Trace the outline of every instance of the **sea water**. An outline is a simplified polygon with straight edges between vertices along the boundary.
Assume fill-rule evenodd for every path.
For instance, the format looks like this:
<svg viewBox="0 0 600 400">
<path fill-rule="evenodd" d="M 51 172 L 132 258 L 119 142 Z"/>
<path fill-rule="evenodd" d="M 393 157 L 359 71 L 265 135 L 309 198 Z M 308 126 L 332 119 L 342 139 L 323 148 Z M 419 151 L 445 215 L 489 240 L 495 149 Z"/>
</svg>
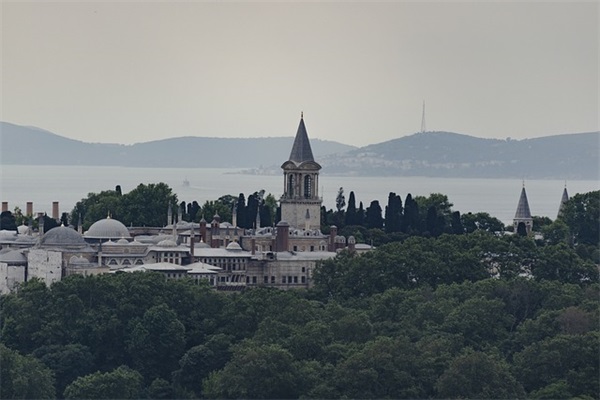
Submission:
<svg viewBox="0 0 600 400">
<path fill-rule="evenodd" d="M 60 213 L 71 211 L 77 202 L 92 192 L 97 193 L 104 190 L 113 190 L 119 184 L 124 194 L 138 185 L 163 182 L 170 186 L 180 202 L 196 201 L 201 205 L 210 200 L 215 200 L 224 195 L 238 196 L 242 192 L 247 199 L 250 194 L 262 190 L 278 199 L 283 193 L 283 175 L 257 175 L 243 174 L 235 169 L 187 168 L 141 168 L 102 166 L 55 166 L 1 165 L 0 170 L 0 199 L 7 203 L 11 212 L 16 206 L 25 212 L 26 202 L 33 202 L 34 212 L 46 212 L 50 215 L 53 200 L 59 202 Z M 319 193 L 326 208 L 335 210 L 338 191 L 342 187 L 347 202 L 351 191 L 355 193 L 356 207 L 361 201 L 365 209 L 374 200 L 378 200 L 383 210 L 386 206 L 390 191 L 400 195 L 403 201 L 409 192 L 412 196 L 427 196 L 432 193 L 441 193 L 447 195 L 455 211 L 466 212 L 487 212 L 505 223 L 511 223 L 515 213 L 521 189 L 525 185 L 531 211 L 533 215 L 556 218 L 565 183 L 570 196 L 600 189 L 597 181 L 528 180 L 524 182 L 518 179 L 486 179 L 411 177 L 361 177 L 333 176 L 321 173 L 319 177 Z"/>
</svg>

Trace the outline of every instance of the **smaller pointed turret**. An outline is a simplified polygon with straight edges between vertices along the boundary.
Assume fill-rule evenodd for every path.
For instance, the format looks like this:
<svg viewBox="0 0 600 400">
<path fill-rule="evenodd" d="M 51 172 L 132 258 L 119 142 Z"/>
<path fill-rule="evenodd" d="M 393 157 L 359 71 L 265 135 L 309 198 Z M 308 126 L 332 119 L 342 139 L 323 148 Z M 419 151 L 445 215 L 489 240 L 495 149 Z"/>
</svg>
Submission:
<svg viewBox="0 0 600 400">
<path fill-rule="evenodd" d="M 558 210 L 557 218 L 562 216 L 564 212 L 564 209 L 569 198 L 567 190 L 566 183 L 565 185 L 559 207 L 559 212 Z"/>
<path fill-rule="evenodd" d="M 527 234 L 530 234 L 532 229 L 533 221 L 529 206 L 526 192 L 524 183 L 523 185 L 517 208 L 513 222 L 514 222 L 514 229 L 516 233 L 520 224 L 524 224 Z"/>
</svg>

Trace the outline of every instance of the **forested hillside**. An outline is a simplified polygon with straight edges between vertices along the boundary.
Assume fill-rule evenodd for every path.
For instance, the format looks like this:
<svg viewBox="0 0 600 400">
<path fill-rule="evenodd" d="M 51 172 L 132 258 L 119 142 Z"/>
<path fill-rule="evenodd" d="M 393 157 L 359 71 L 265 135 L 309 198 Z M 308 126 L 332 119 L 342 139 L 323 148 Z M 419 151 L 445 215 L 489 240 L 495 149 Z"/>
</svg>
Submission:
<svg viewBox="0 0 600 400">
<path fill-rule="evenodd" d="M 341 154 L 336 154 L 324 157 L 321 161 L 325 171 L 333 173 L 374 176 L 410 176 L 545 179 L 600 179 L 600 133 L 596 132 L 550 136 L 523 140 L 505 139 L 487 139 L 449 132 L 424 132 L 357 149 Z"/>
</svg>

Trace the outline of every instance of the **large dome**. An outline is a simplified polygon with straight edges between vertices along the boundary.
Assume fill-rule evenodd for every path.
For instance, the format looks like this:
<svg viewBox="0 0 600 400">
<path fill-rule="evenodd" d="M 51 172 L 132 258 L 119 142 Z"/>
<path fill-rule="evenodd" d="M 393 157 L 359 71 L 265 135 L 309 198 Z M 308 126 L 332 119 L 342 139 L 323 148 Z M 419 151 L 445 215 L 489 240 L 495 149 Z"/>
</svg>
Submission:
<svg viewBox="0 0 600 400">
<path fill-rule="evenodd" d="M 86 239 L 99 239 L 104 240 L 113 239 L 117 240 L 123 238 L 129 238 L 131 237 L 129 232 L 125 225 L 119 221 L 109 217 L 98 221 L 91 225 L 84 235 Z"/>
<path fill-rule="evenodd" d="M 63 226 L 53 228 L 46 232 L 44 234 L 40 240 L 40 246 L 56 246 L 60 247 L 69 246 L 86 246 L 87 244 L 84 239 L 82 235 L 73 229 Z"/>
</svg>

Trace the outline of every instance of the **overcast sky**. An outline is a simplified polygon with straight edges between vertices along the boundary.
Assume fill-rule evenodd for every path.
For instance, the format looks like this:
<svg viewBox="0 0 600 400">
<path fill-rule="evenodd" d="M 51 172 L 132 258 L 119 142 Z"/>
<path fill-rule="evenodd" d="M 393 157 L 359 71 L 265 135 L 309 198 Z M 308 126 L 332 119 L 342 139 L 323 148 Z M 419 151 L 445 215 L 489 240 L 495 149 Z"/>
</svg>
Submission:
<svg viewBox="0 0 600 400">
<path fill-rule="evenodd" d="M 565 133 L 597 131 L 599 127 L 599 2 L 423 2 L 178 2 L 41 2 L 23 3 L 2 1 L 2 54 L 1 121 L 43 128 L 64 136 L 89 142 L 135 143 L 177 136 L 240 137 L 294 136 L 302 110 L 310 137 L 363 146 L 413 134 L 421 129 L 422 101 L 426 103 L 426 130 L 449 131 L 489 138 L 528 138 Z"/>
</svg>

